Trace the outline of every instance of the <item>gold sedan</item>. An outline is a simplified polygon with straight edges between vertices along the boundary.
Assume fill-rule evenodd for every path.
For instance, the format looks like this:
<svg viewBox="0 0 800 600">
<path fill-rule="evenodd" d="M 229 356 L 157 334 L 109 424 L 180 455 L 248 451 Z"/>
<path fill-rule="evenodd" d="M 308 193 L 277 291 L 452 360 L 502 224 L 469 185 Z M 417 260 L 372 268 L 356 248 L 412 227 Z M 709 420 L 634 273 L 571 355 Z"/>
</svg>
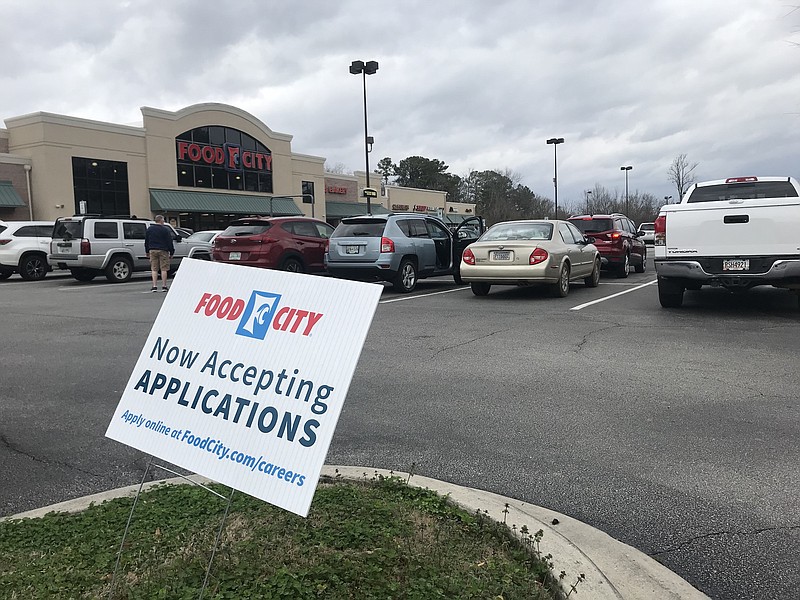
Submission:
<svg viewBox="0 0 800 600">
<path fill-rule="evenodd" d="M 544 284 L 551 286 L 554 294 L 559 297 L 568 296 L 570 283 L 582 279 L 587 287 L 597 287 L 600 275 L 600 257 L 592 238 L 587 238 L 571 222 L 558 220 L 522 220 L 497 223 L 463 251 L 460 274 L 464 282 L 470 283 L 473 294 L 483 297 L 489 293 L 491 285 L 511 285 L 522 286 Z"/>
</svg>

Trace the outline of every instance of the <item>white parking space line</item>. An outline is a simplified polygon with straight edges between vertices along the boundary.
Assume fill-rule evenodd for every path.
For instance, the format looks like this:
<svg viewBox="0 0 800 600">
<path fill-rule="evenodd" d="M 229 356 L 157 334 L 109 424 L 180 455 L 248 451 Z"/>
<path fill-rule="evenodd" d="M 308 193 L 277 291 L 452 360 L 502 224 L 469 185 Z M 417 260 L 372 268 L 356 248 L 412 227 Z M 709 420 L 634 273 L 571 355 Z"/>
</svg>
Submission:
<svg viewBox="0 0 800 600">
<path fill-rule="evenodd" d="M 406 296 L 380 301 L 379 304 L 383 304 L 397 302 L 407 300 L 448 293 L 462 291 L 469 289 L 469 287 L 459 287 L 461 288 L 451 289 L 412 296 Z"/>
<path fill-rule="evenodd" d="M 573 307 L 569 310 L 573 311 L 577 311 L 582 309 L 614 298 L 628 293 L 636 291 L 643 288 L 651 285 L 657 282 L 657 279 L 649 282 L 605 297 Z"/>
</svg>

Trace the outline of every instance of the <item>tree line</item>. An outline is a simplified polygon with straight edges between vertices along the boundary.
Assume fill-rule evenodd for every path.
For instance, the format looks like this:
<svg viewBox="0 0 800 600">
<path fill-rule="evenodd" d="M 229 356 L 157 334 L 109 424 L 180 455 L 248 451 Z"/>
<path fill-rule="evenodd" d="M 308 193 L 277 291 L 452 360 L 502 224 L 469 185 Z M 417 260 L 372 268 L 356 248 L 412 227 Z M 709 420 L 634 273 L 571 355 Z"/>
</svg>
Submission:
<svg viewBox="0 0 800 600">
<path fill-rule="evenodd" d="M 388 156 L 379 161 L 376 170 L 380 174 L 383 185 L 394 185 L 447 192 L 448 202 L 475 203 L 476 213 L 484 216 L 488 224 L 509 220 L 554 217 L 554 203 L 550 198 L 537 194 L 528 187 L 522 184 L 520 175 L 509 170 L 472 170 L 464 177 L 448 172 L 449 166 L 442 161 L 418 156 L 410 156 L 396 163 Z M 584 198 L 559 203 L 557 219 L 579 214 L 605 214 L 615 212 L 624 213 L 636 223 L 653 222 L 665 200 L 646 192 L 629 191 L 627 201 L 624 196 L 597 183 L 593 189 L 584 193 Z M 698 165 L 688 163 L 685 154 L 680 154 L 672 163 L 667 173 L 668 180 L 676 185 L 678 199 L 694 181 L 694 170 Z"/>
</svg>

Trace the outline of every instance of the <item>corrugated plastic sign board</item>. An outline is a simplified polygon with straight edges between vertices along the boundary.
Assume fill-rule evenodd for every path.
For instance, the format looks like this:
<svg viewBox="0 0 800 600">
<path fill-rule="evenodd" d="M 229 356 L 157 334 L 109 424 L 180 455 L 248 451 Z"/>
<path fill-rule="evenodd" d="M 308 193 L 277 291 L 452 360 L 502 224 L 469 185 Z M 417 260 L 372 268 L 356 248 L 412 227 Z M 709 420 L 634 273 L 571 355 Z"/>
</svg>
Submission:
<svg viewBox="0 0 800 600">
<path fill-rule="evenodd" d="M 381 285 L 187 259 L 183 260 L 115 411 L 105 436 L 306 517 L 350 383 L 382 291 Z"/>
</svg>

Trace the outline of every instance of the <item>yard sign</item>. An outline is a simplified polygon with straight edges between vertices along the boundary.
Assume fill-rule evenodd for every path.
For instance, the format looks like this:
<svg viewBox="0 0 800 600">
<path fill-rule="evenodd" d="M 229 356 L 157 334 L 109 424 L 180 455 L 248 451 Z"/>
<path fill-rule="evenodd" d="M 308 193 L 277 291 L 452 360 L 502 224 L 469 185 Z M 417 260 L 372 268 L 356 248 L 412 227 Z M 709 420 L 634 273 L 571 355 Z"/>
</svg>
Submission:
<svg viewBox="0 0 800 600">
<path fill-rule="evenodd" d="M 328 449 L 383 287 L 378 285 L 195 260 L 184 260 L 158 315 L 109 426 L 105 436 L 306 517 Z"/>
</svg>

